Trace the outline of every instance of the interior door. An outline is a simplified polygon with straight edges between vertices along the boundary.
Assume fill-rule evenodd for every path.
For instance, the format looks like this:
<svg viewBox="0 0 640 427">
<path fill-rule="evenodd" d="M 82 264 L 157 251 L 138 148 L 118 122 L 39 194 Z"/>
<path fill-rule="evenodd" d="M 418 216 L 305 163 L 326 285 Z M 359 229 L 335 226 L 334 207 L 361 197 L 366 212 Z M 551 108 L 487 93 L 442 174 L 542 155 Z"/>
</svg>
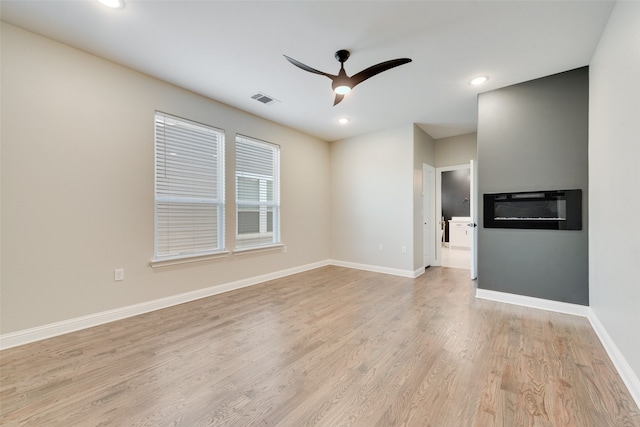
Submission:
<svg viewBox="0 0 640 427">
<path fill-rule="evenodd" d="M 470 276 L 472 280 L 477 278 L 477 254 L 478 208 L 477 169 L 477 165 L 475 161 L 471 159 L 470 164 L 470 212 L 471 222 L 469 223 L 470 249 Z"/>
<path fill-rule="evenodd" d="M 435 253 L 435 240 L 434 236 L 435 230 L 435 223 L 434 219 L 435 209 L 435 168 L 427 164 L 423 164 L 423 189 L 422 193 L 423 197 L 423 244 L 424 264 L 425 268 L 433 264 Z"/>
</svg>

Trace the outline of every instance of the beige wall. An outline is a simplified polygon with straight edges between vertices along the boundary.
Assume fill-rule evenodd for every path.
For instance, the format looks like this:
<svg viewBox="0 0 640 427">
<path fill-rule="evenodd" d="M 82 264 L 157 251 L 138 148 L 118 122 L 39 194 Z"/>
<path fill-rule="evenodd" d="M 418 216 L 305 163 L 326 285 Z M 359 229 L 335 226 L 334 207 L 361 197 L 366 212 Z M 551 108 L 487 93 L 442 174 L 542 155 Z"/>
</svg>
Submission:
<svg viewBox="0 0 640 427">
<path fill-rule="evenodd" d="M 590 306 L 635 374 L 635 380 L 627 383 L 639 403 L 640 395 L 640 334 L 637 329 L 640 322 L 640 282 L 637 269 L 640 262 L 640 236 L 635 225 L 640 207 L 639 189 L 640 171 L 637 165 L 640 158 L 640 130 L 637 123 L 640 116 L 640 56 L 638 52 L 640 41 L 640 2 L 618 1 L 613 10 L 590 65 L 589 152 L 589 262 Z M 612 202 L 624 209 L 619 212 L 612 210 Z"/>
<path fill-rule="evenodd" d="M 413 272 L 413 151 L 414 147 L 413 124 L 403 126 L 331 143 L 331 258 L 341 261 Z M 407 248 L 407 253 L 400 253 L 403 246 Z M 383 251 L 378 248 L 382 243 Z"/>
<path fill-rule="evenodd" d="M 414 271 L 424 267 L 424 248 L 423 239 L 424 235 L 423 228 L 423 163 L 435 167 L 435 153 L 436 141 L 432 138 L 418 126 L 414 124 L 414 189 L 413 198 L 414 219 L 413 226 L 414 230 L 413 253 L 414 258 L 413 263 Z M 434 178 L 434 187 L 425 192 L 427 195 L 429 190 L 435 193 L 435 175 Z"/>
<path fill-rule="evenodd" d="M 2 236 L 0 333 L 4 334 L 187 292 L 329 259 L 329 144 L 109 62 L 3 23 L 2 28 L 1 134 Z M 289 253 L 270 252 L 154 269 L 149 267 L 154 245 L 154 156 L 153 121 L 154 109 L 222 128 L 227 132 L 227 202 L 233 202 L 233 143 L 236 132 L 281 145 L 282 239 Z M 227 203 L 227 248 L 232 242 L 235 224 L 233 203 Z M 113 282 L 114 268 L 125 268 L 125 282 Z"/>
<path fill-rule="evenodd" d="M 465 164 L 469 164 L 470 160 L 477 160 L 477 133 L 471 133 L 462 135 L 438 139 L 435 143 L 435 167 L 440 167 L 453 166 Z"/>
</svg>

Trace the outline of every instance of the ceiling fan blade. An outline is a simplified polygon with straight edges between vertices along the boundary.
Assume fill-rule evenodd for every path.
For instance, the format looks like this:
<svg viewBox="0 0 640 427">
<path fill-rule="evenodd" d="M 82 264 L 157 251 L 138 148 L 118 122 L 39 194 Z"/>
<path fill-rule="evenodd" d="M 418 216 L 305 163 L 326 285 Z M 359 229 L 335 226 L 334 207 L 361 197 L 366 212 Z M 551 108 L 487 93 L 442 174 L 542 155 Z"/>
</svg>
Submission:
<svg viewBox="0 0 640 427">
<path fill-rule="evenodd" d="M 369 67 L 350 77 L 349 78 L 344 69 L 344 63 L 349 57 L 350 53 L 346 50 L 341 50 L 335 53 L 336 58 L 340 63 L 340 70 L 338 75 L 329 74 L 306 65 L 286 55 L 283 55 L 291 64 L 305 71 L 315 74 L 325 76 L 332 80 L 332 89 L 343 94 L 336 93 L 334 100 L 334 106 L 341 102 L 344 98 L 344 93 L 343 89 L 352 89 L 361 82 L 382 72 L 413 61 L 408 58 L 402 58 L 386 61 Z"/>
<path fill-rule="evenodd" d="M 407 63 L 412 62 L 412 60 L 408 58 L 401 58 L 387 61 L 374 65 L 363 70 L 354 75 L 350 78 L 352 83 L 352 88 L 363 81 L 380 73 L 390 69 Z"/>
<path fill-rule="evenodd" d="M 337 77 L 327 73 L 318 70 L 308 66 L 286 55 L 283 55 L 290 63 L 308 72 L 325 76 L 330 78 Z"/>
</svg>

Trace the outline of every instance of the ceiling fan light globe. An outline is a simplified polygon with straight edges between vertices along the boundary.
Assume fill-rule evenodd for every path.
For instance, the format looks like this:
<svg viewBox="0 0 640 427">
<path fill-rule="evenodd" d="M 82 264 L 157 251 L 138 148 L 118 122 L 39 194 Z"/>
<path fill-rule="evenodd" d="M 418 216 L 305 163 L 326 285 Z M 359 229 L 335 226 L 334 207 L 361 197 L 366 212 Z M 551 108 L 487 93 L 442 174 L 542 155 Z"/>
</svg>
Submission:
<svg viewBox="0 0 640 427">
<path fill-rule="evenodd" d="M 337 86 L 334 90 L 336 94 L 340 95 L 344 95 L 350 92 L 351 88 L 349 86 L 343 85 L 341 86 Z"/>
</svg>

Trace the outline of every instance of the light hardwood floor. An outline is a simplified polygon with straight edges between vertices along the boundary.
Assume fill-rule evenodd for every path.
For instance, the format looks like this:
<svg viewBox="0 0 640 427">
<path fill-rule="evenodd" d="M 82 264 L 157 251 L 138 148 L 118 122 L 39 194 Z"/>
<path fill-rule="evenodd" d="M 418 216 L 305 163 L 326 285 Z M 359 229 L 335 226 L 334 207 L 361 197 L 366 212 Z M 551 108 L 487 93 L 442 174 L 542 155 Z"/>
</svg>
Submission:
<svg viewBox="0 0 640 427">
<path fill-rule="evenodd" d="M 476 299 L 466 269 L 430 268 L 417 280 L 337 267 L 325 267 L 270 282 L 0 352 L 0 424 L 39 426 L 309 426 L 577 426 L 581 427 L 640 426 L 640 413 L 586 319 Z"/>
</svg>

